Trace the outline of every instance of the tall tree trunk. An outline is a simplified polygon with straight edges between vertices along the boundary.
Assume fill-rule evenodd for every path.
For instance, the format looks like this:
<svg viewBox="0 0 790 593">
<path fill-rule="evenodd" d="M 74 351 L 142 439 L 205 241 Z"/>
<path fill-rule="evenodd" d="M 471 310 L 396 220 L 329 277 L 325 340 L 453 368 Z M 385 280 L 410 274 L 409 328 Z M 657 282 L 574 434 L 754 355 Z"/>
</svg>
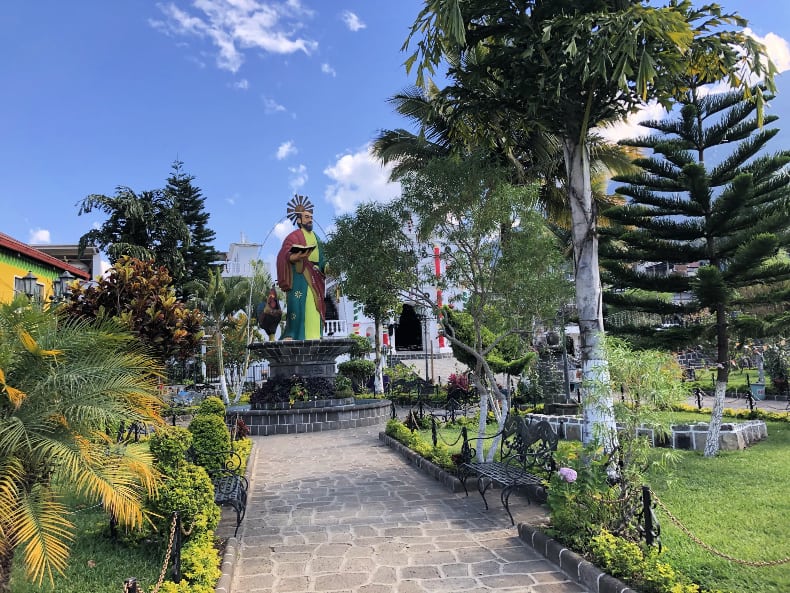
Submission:
<svg viewBox="0 0 790 593">
<path fill-rule="evenodd" d="M 220 387 L 223 401 L 227 406 L 229 403 L 229 396 L 226 376 L 225 374 L 223 350 L 223 340 L 221 331 L 219 324 L 215 330 L 217 354 L 217 360 L 220 380 Z"/>
<path fill-rule="evenodd" d="M 375 347 L 375 360 L 374 387 L 374 394 L 384 394 L 383 371 L 383 361 L 381 345 L 381 334 L 382 328 L 381 319 L 377 316 L 374 320 L 374 325 L 375 337 L 374 341 Z"/>
<path fill-rule="evenodd" d="M 722 420 L 723 410 L 729 371 L 728 329 L 727 328 L 727 312 L 725 306 L 721 304 L 717 307 L 716 314 L 717 356 L 717 374 L 713 406 L 704 452 L 705 457 L 715 456 L 719 450 L 719 434 Z"/>
<path fill-rule="evenodd" d="M 584 445 L 596 441 L 602 443 L 607 451 L 613 450 L 617 443 L 612 396 L 609 386 L 609 372 L 602 341 L 603 335 L 602 293 L 598 257 L 597 214 L 592 196 L 589 156 L 589 151 L 585 143 L 569 138 L 564 138 L 564 155 L 567 173 L 574 256 L 576 300 L 581 343 L 583 422 L 582 438 Z"/>
</svg>

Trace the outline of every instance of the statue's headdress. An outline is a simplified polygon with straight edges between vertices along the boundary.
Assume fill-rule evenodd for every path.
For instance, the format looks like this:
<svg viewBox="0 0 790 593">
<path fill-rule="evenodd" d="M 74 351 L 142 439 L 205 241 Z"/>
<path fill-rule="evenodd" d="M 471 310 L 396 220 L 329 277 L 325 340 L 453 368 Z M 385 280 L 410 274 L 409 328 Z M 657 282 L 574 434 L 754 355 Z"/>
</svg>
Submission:
<svg viewBox="0 0 790 593">
<path fill-rule="evenodd" d="M 306 211 L 312 214 L 314 207 L 310 200 L 305 196 L 295 194 L 293 198 L 288 202 L 287 213 L 287 217 L 291 220 L 294 225 L 298 224 L 299 219 L 301 214 Z"/>
</svg>

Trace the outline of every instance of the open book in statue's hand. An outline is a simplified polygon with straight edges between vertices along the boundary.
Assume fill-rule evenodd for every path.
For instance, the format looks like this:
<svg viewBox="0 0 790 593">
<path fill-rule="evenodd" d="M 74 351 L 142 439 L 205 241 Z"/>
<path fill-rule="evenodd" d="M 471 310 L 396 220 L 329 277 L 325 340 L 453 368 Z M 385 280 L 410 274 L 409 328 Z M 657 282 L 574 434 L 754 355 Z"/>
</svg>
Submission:
<svg viewBox="0 0 790 593">
<path fill-rule="evenodd" d="M 293 254 L 294 253 L 308 253 L 315 249 L 315 246 L 298 245 L 294 245 L 290 247 L 289 252 Z"/>
</svg>

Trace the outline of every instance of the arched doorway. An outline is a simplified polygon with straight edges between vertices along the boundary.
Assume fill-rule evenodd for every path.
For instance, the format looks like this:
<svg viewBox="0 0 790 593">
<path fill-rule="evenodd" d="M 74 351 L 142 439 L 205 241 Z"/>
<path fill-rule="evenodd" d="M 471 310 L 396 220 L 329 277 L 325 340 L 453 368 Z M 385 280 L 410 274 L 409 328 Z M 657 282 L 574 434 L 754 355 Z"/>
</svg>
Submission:
<svg viewBox="0 0 790 593">
<path fill-rule="evenodd" d="M 395 344 L 396 351 L 421 351 L 423 348 L 423 332 L 421 322 L 415 311 L 413 306 L 409 304 L 403 304 L 402 311 L 398 323 Z"/>
</svg>

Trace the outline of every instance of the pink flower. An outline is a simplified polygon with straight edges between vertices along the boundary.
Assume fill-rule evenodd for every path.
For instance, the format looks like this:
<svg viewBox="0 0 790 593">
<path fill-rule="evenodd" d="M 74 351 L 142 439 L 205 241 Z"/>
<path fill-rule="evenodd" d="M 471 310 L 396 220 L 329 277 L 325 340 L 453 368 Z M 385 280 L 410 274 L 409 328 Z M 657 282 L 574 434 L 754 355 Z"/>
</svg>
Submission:
<svg viewBox="0 0 790 593">
<path fill-rule="evenodd" d="M 573 468 L 563 467 L 558 470 L 558 473 L 561 479 L 569 483 L 575 482 L 577 478 L 577 473 Z"/>
</svg>

